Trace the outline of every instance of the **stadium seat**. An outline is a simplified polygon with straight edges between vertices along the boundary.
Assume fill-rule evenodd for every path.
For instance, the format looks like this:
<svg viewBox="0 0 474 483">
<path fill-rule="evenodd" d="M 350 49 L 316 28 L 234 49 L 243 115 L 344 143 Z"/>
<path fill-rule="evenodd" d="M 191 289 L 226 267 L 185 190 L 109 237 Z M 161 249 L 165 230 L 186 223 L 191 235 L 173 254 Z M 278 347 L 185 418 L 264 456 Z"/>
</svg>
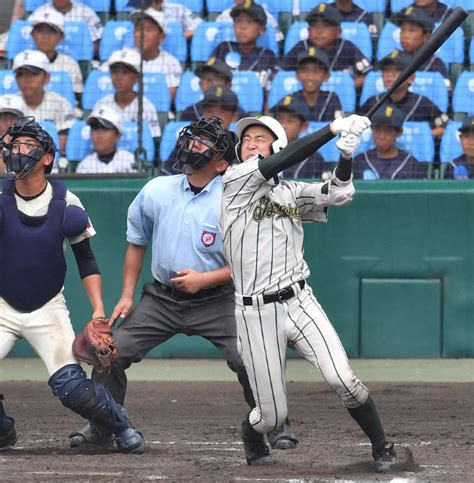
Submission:
<svg viewBox="0 0 474 483">
<path fill-rule="evenodd" d="M 236 94 L 239 100 L 239 103 L 243 110 L 249 113 L 260 114 L 263 110 L 264 93 L 257 73 L 250 71 L 237 71 L 233 73 L 232 85 L 232 89 Z"/>
<path fill-rule="evenodd" d="M 431 128 L 428 122 L 422 122 L 406 121 L 403 125 L 403 135 L 398 139 L 397 144 L 400 148 L 404 149 L 413 155 L 419 162 L 433 162 L 435 151 L 434 142 L 431 131 Z"/>
<path fill-rule="evenodd" d="M 60 142 L 58 133 L 53 121 L 44 120 L 42 121 L 38 121 L 40 125 L 42 125 L 45 130 L 50 134 L 57 148 L 55 159 L 56 161 L 59 157 L 60 153 L 59 145 L 60 147 Z"/>
<path fill-rule="evenodd" d="M 48 0 L 23 0 L 23 5 L 26 12 L 32 12 L 42 5 L 48 2 Z"/>
<path fill-rule="evenodd" d="M 28 20 L 17 20 L 12 23 L 9 29 L 6 47 L 6 52 L 7 58 L 11 60 L 19 53 L 25 50 L 35 49 L 35 45 L 31 36 L 32 26 Z"/>
<path fill-rule="evenodd" d="M 121 13 L 128 17 L 129 13 L 135 10 L 135 7 L 128 6 L 129 0 L 115 0 L 115 9 L 118 15 L 119 14 Z"/>
<path fill-rule="evenodd" d="M 474 115 L 474 72 L 468 72 L 466 71 L 461 73 L 457 81 L 453 92 L 452 105 L 453 111 L 455 114 L 462 113 L 469 115 Z"/>
<path fill-rule="evenodd" d="M 322 156 L 327 163 L 334 163 L 338 162 L 340 157 L 340 153 L 336 146 L 337 136 L 330 141 L 322 146 L 318 151 Z M 303 136 L 327 126 L 327 123 L 323 122 L 310 122 L 307 132 L 300 134 Z"/>
<path fill-rule="evenodd" d="M 67 72 L 63 71 L 56 71 L 50 73 L 50 80 L 48 84 L 46 84 L 45 89 L 59 94 L 68 100 L 73 110 L 75 105 L 76 104 L 72 81 L 70 76 Z"/>
<path fill-rule="evenodd" d="M 220 30 L 220 23 L 216 22 L 208 22 L 204 21 L 196 28 L 191 41 L 191 60 L 193 63 L 202 62 L 206 62 L 209 58 L 214 48 L 217 44 Z"/>
<path fill-rule="evenodd" d="M 265 6 L 268 11 L 276 18 L 282 13 L 288 13 L 292 12 L 293 4 L 293 0 L 264 0 L 256 2 L 264 6 Z"/>
<path fill-rule="evenodd" d="M 267 25 L 266 32 L 257 39 L 257 46 L 266 48 L 274 52 L 277 57 L 279 53 L 279 47 L 276 38 L 275 30 L 271 25 Z M 221 42 L 228 41 L 236 41 L 233 23 L 229 22 L 223 22 L 219 24 L 219 33 L 217 37 L 215 46 Z"/>
<path fill-rule="evenodd" d="M 440 149 L 440 159 L 441 163 L 447 163 L 455 159 L 463 154 L 463 150 L 460 141 L 460 134 L 458 131 L 462 124 L 462 122 L 458 121 L 450 121 L 445 128 L 445 130 L 441 140 Z"/>
<path fill-rule="evenodd" d="M 103 97 L 115 91 L 112 84 L 110 75 L 108 71 L 92 70 L 86 80 L 82 100 L 82 106 L 84 110 L 92 110 L 96 102 Z"/>
<path fill-rule="evenodd" d="M 200 101 L 203 97 L 203 95 L 199 84 L 200 80 L 192 71 L 187 71 L 182 74 L 179 87 L 178 88 L 175 100 L 175 107 L 177 112 L 182 112 L 189 106 L 195 103 Z"/>
<path fill-rule="evenodd" d="M 177 140 L 181 129 L 189 124 L 189 122 L 171 121 L 166 125 L 161 137 L 160 146 L 160 158 L 161 162 L 166 162 L 176 145 Z"/>
<path fill-rule="evenodd" d="M 214 16 L 216 16 L 226 9 L 231 8 L 236 4 L 233 0 L 206 0 L 207 8 L 208 12 L 211 14 L 217 14 Z"/>
<path fill-rule="evenodd" d="M 83 3 L 91 7 L 94 11 L 99 12 L 109 12 L 111 5 L 111 0 L 74 0 L 78 3 Z M 51 0 L 24 0 L 24 7 L 27 12 L 31 12 L 35 10 L 40 6 L 44 4 L 49 2 Z"/>
<path fill-rule="evenodd" d="M 268 98 L 268 105 L 270 108 L 277 104 L 279 100 L 288 95 L 293 93 L 298 90 L 301 90 L 302 86 L 295 76 L 295 71 L 277 71 L 275 76 L 272 81 L 270 90 Z"/>
<path fill-rule="evenodd" d="M 187 42 L 184 33 L 183 29 L 180 23 L 174 22 L 167 22 L 165 28 L 166 35 L 162 45 L 163 50 L 164 50 L 176 57 L 180 62 L 185 63 L 187 59 Z"/>
<path fill-rule="evenodd" d="M 386 90 L 383 83 L 381 72 L 371 70 L 366 76 L 362 88 L 359 103 L 361 107 L 367 100 L 367 99 L 375 95 L 380 94 Z"/>
<path fill-rule="evenodd" d="M 284 54 L 286 55 L 291 49 L 295 45 L 302 40 L 306 40 L 308 37 L 308 26 L 307 22 L 303 21 L 295 21 L 291 26 L 286 35 L 284 43 Z"/>
<path fill-rule="evenodd" d="M 19 88 L 16 82 L 15 76 L 12 70 L 0 70 L 0 95 L 11 94 L 15 94 L 19 92 Z"/>
<path fill-rule="evenodd" d="M 165 75 L 160 73 L 143 73 L 144 95 L 153 103 L 158 115 L 160 126 L 162 130 L 168 121 L 169 113 L 171 107 L 171 98 Z M 138 92 L 138 85 L 135 86 L 135 91 Z"/>
<path fill-rule="evenodd" d="M 395 49 L 401 49 L 400 40 L 400 27 L 391 22 L 387 22 L 380 33 L 377 46 L 377 51 L 376 56 L 379 61 L 391 53 Z"/>
<path fill-rule="evenodd" d="M 357 0 L 355 3 L 360 7 L 368 12 L 375 13 L 385 13 L 386 7 L 386 0 Z"/>
<path fill-rule="evenodd" d="M 474 69 L 474 43 L 473 38 L 474 40 L 474 36 L 473 36 L 470 41 L 469 46 L 469 62 L 471 66 L 471 71 L 473 71 Z"/>
<path fill-rule="evenodd" d="M 99 48 L 99 56 L 100 60 L 105 61 L 109 58 L 113 51 L 122 49 L 126 47 L 134 47 L 134 41 L 133 37 L 134 25 L 130 20 L 109 20 L 105 25 Z"/>
</svg>

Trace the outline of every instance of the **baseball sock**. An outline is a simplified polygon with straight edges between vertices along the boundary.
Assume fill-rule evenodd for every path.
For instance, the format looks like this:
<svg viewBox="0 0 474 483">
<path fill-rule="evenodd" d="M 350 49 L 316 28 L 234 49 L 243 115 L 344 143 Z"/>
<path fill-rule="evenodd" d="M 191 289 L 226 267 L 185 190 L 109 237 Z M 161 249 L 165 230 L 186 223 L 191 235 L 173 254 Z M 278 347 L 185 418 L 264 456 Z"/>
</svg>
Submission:
<svg viewBox="0 0 474 483">
<path fill-rule="evenodd" d="M 243 430 L 245 434 L 246 435 L 251 438 L 257 439 L 262 437 L 262 434 L 255 430 L 252 426 L 249 421 L 249 415 L 247 415 L 244 421 L 243 426 Z"/>
<path fill-rule="evenodd" d="M 378 447 L 382 445 L 386 438 L 375 404 L 370 395 L 369 397 L 363 405 L 357 408 L 347 408 L 351 416 L 354 418 L 361 428 L 369 438 L 373 447 Z"/>
</svg>

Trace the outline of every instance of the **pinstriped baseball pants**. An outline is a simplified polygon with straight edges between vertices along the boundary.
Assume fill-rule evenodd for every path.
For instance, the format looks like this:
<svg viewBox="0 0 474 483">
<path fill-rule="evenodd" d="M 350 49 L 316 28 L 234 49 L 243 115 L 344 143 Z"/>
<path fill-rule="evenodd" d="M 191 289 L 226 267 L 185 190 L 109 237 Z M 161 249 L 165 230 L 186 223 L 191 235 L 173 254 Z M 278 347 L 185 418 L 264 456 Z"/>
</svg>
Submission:
<svg viewBox="0 0 474 483">
<path fill-rule="evenodd" d="M 246 368 L 257 406 L 251 411 L 249 421 L 258 432 L 267 433 L 283 423 L 288 414 L 286 386 L 286 350 L 288 343 L 304 358 L 320 370 L 325 380 L 340 398 L 346 408 L 356 408 L 365 403 L 369 395 L 368 390 L 354 374 L 348 362 L 345 351 L 334 328 L 314 296 L 310 287 L 306 287 L 294 297 L 286 301 L 256 306 L 242 306 L 237 298 L 236 316 L 240 351 Z"/>
</svg>

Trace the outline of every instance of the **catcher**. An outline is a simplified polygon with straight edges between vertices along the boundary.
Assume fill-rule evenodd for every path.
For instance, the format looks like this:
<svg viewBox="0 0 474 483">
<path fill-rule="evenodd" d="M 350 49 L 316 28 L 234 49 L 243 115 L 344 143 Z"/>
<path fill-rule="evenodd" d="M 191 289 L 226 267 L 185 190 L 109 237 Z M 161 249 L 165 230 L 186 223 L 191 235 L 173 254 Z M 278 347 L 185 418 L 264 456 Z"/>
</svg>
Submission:
<svg viewBox="0 0 474 483">
<path fill-rule="evenodd" d="M 66 269 L 63 245 L 66 238 L 71 244 L 83 283 L 93 309 L 93 318 L 104 317 L 101 275 L 88 239 L 96 233 L 78 197 L 66 189 L 64 184 L 45 178 L 51 171 L 56 151 L 56 147 L 50 135 L 31 117 L 19 117 L 2 137 L 2 156 L 6 165 L 7 175 L 0 186 L 0 265 L 2 269 L 0 280 L 0 359 L 5 358 L 17 340 L 26 339 L 45 363 L 50 378 L 48 383 L 53 393 L 63 405 L 79 415 L 104 427 L 114 434 L 117 446 L 123 453 L 141 453 L 145 447 L 142 433 L 130 426 L 126 410 L 116 403 L 104 386 L 87 378 L 72 351 L 74 334 L 63 292 Z M 14 419 L 5 413 L 0 394 L 0 448 L 14 445 L 17 440 Z"/>
</svg>

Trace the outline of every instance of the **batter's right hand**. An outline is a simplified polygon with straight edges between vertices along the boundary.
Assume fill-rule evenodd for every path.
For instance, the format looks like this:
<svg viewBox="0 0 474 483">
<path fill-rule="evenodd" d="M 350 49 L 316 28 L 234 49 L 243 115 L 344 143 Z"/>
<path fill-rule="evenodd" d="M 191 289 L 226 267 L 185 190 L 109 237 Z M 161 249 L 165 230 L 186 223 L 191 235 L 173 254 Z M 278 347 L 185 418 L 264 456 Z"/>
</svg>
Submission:
<svg viewBox="0 0 474 483">
<path fill-rule="evenodd" d="M 330 126 L 331 132 L 336 135 L 343 135 L 351 133 L 352 134 L 359 135 L 368 128 L 371 126 L 371 122 L 368 118 L 364 116 L 354 115 L 347 116 L 349 117 L 335 119 Z"/>
<path fill-rule="evenodd" d="M 128 313 L 133 305 L 133 299 L 128 297 L 121 297 L 115 307 L 109 319 L 109 325 L 113 326 L 118 317 L 125 318 Z"/>
</svg>

